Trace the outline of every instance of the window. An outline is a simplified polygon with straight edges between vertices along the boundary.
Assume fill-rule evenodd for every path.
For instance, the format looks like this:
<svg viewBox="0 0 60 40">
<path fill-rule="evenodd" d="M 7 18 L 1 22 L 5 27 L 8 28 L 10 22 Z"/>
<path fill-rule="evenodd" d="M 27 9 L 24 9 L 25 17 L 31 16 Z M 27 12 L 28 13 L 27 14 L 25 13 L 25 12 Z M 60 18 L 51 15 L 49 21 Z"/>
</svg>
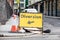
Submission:
<svg viewBox="0 0 60 40">
<path fill-rule="evenodd" d="M 31 1 L 29 1 L 29 6 L 31 3 Z"/>
<path fill-rule="evenodd" d="M 20 3 L 20 7 L 24 7 L 24 3 Z"/>
<path fill-rule="evenodd" d="M 24 0 L 19 0 L 22 2 L 24 2 Z"/>
<path fill-rule="evenodd" d="M 17 3 L 14 3 L 14 9 L 17 9 L 18 7 Z"/>
</svg>

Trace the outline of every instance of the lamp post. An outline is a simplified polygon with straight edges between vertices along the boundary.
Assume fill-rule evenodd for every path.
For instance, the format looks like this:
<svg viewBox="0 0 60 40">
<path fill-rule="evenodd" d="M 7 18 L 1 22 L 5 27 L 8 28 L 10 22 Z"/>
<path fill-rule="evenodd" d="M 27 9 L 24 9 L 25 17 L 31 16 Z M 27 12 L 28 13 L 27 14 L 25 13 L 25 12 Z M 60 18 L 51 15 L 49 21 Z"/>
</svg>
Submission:
<svg viewBox="0 0 60 40">
<path fill-rule="evenodd" d="M 18 5 L 18 10 L 17 8 L 18 13 L 18 17 L 19 16 L 20 10 L 20 0 L 16 0 Z"/>
</svg>

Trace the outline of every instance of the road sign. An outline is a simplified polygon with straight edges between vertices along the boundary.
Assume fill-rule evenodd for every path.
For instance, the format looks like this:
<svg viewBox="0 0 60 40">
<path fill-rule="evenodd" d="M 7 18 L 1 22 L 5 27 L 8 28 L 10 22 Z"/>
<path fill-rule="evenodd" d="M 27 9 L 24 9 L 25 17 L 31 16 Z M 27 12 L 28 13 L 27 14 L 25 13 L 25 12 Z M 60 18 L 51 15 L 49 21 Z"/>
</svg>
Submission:
<svg viewBox="0 0 60 40">
<path fill-rule="evenodd" d="M 20 25 L 19 23 L 20 27 L 33 28 L 42 28 L 42 14 L 40 13 L 20 13 Z"/>
</svg>

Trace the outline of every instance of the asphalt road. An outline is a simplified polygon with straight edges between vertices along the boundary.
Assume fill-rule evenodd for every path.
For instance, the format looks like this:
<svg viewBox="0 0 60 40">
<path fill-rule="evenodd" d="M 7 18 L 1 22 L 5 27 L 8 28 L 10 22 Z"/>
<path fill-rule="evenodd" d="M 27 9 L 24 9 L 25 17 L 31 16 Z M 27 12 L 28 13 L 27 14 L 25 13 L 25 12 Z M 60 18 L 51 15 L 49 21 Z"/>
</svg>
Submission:
<svg viewBox="0 0 60 40">
<path fill-rule="evenodd" d="M 1 37 L 0 40 L 60 40 L 60 36 L 58 35 L 44 35 L 40 36 L 33 36 L 29 37 L 31 36 L 25 37 L 27 36 L 23 37 Z"/>
<path fill-rule="evenodd" d="M 49 34 L 54 35 L 60 35 L 60 20 L 56 18 L 45 18 L 45 16 L 43 22 L 44 20 L 44 27 L 42 28 L 46 29 L 50 29 L 51 31 L 51 33 Z"/>
</svg>

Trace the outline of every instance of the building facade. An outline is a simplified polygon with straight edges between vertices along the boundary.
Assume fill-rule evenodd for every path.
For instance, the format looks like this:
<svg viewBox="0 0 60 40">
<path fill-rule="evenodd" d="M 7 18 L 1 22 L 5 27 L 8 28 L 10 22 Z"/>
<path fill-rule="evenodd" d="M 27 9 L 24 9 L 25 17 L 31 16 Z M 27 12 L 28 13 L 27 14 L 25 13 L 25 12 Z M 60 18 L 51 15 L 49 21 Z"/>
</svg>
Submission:
<svg viewBox="0 0 60 40">
<path fill-rule="evenodd" d="M 20 7 L 22 10 L 25 9 L 25 1 L 27 0 L 20 0 Z"/>
<path fill-rule="evenodd" d="M 38 12 L 40 12 L 44 14 L 44 15 L 51 16 L 59 16 L 60 18 L 60 0 L 30 0 L 28 1 L 29 3 L 28 7 L 34 8 L 38 10 Z"/>
<path fill-rule="evenodd" d="M 44 14 L 48 16 L 59 16 L 60 18 L 60 0 L 45 0 L 44 3 Z"/>
<path fill-rule="evenodd" d="M 19 14 L 20 12 L 26 8 L 27 8 L 28 2 L 28 0 L 14 0 L 14 10 L 15 14 Z"/>
<path fill-rule="evenodd" d="M 19 6 L 21 10 L 25 9 L 27 4 L 25 3 L 29 0 L 19 0 L 20 4 L 19 2 L 20 5 Z M 19 9 L 17 7 L 18 5 L 16 0 L 14 0 L 14 9 Z"/>
<path fill-rule="evenodd" d="M 29 0 L 28 3 L 29 4 L 28 7 L 29 9 L 29 7 L 34 8 L 39 12 L 43 12 L 41 10 L 42 8 L 43 11 L 41 0 Z M 40 8 L 41 8 L 41 9 L 40 9 Z"/>
</svg>

